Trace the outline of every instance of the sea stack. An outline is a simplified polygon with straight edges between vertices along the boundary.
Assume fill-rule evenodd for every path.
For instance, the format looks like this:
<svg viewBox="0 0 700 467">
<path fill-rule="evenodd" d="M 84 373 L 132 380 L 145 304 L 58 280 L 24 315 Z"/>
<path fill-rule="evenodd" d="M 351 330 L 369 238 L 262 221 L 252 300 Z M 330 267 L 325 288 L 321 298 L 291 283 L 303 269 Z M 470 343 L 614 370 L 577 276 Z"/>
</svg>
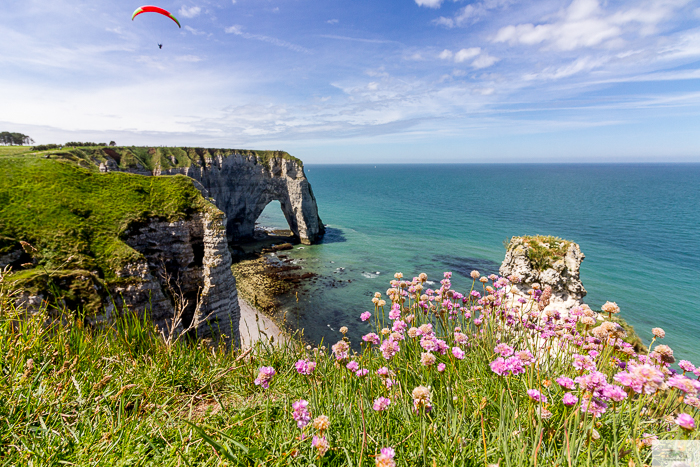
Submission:
<svg viewBox="0 0 700 467">
<path fill-rule="evenodd" d="M 580 305 L 586 291 L 580 279 L 580 266 L 585 256 L 581 251 L 579 245 L 573 242 L 556 237 L 548 236 L 524 236 L 511 238 L 506 247 L 506 256 L 499 270 L 500 275 L 505 277 L 514 276 L 518 278 L 519 282 L 513 286 L 513 293 L 528 298 L 527 291 L 537 284 L 543 289 L 549 285 L 552 290 L 552 296 L 546 309 L 554 309 L 563 312 Z"/>
</svg>

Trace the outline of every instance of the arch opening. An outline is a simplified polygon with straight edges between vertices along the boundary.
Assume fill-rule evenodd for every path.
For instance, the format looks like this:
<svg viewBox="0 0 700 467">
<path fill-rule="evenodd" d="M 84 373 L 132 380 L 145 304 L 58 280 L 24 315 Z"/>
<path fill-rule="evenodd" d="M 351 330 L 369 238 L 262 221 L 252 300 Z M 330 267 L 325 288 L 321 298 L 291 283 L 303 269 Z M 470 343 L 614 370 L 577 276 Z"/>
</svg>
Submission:
<svg viewBox="0 0 700 467">
<path fill-rule="evenodd" d="M 292 228 L 282 208 L 281 202 L 277 200 L 271 200 L 265 207 L 262 212 L 255 221 L 254 233 L 254 237 L 259 240 L 271 237 L 295 237 Z"/>
</svg>

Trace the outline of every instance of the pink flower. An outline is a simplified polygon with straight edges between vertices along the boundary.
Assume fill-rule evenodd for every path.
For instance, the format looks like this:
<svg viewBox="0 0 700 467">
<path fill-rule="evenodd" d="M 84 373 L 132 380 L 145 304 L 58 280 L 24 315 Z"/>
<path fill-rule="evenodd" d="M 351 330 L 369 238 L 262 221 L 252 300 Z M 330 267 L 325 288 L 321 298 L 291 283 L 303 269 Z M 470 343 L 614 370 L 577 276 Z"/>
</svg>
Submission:
<svg viewBox="0 0 700 467">
<path fill-rule="evenodd" d="M 452 349 L 452 353 L 455 358 L 459 360 L 463 360 L 465 358 L 465 354 L 463 350 L 461 348 L 457 347 L 453 347 Z"/>
<path fill-rule="evenodd" d="M 399 320 L 394 321 L 394 322 L 392 326 L 392 331 L 396 332 L 403 333 L 407 327 L 407 325 L 405 321 Z"/>
<path fill-rule="evenodd" d="M 700 382 L 693 380 L 681 375 L 675 375 L 668 379 L 667 384 L 670 387 L 674 387 L 687 394 L 696 395 L 700 389 Z"/>
<path fill-rule="evenodd" d="M 494 351 L 504 357 L 507 357 L 513 355 L 514 351 L 514 349 L 510 346 L 504 343 L 500 343 L 495 347 Z"/>
<path fill-rule="evenodd" d="M 537 402 L 545 403 L 547 402 L 547 398 L 537 390 L 535 389 L 528 389 L 527 392 L 528 396 L 533 400 Z"/>
<path fill-rule="evenodd" d="M 590 356 L 585 355 L 573 354 L 574 359 L 573 366 L 578 370 L 585 370 L 589 371 L 597 369 L 595 363 Z"/>
<path fill-rule="evenodd" d="M 565 393 L 562 399 L 562 402 L 567 406 L 571 406 L 575 405 L 578 401 L 577 397 L 571 393 L 567 392 L 568 393 Z"/>
<path fill-rule="evenodd" d="M 355 372 L 355 375 L 359 377 L 363 377 L 367 375 L 369 372 L 369 370 L 364 368 L 361 368 Z"/>
<path fill-rule="evenodd" d="M 389 360 L 401 350 L 398 343 L 394 341 L 394 339 L 390 337 L 382 342 L 380 349 L 385 359 Z"/>
<path fill-rule="evenodd" d="M 373 405 L 373 409 L 376 411 L 382 411 L 387 410 L 391 402 L 388 398 L 384 397 L 379 397 L 374 401 Z"/>
<path fill-rule="evenodd" d="M 466 343 L 468 339 L 466 335 L 460 332 L 454 332 L 454 339 L 456 343 L 460 344 L 464 344 Z"/>
<path fill-rule="evenodd" d="M 437 366 L 437 371 L 441 373 L 443 373 L 445 371 L 446 367 L 447 366 L 443 363 L 439 363 Z"/>
<path fill-rule="evenodd" d="M 688 431 L 691 431 L 695 429 L 695 422 L 693 417 L 686 413 L 682 413 L 676 418 L 675 423 L 682 428 Z"/>
<path fill-rule="evenodd" d="M 344 360 L 344 359 L 348 358 L 349 344 L 346 342 L 341 340 L 332 346 L 332 351 L 338 361 Z"/>
<path fill-rule="evenodd" d="M 427 351 L 433 351 L 437 350 L 437 346 L 436 339 L 432 338 L 434 337 L 425 336 L 421 338 L 420 344 L 423 349 Z"/>
<path fill-rule="evenodd" d="M 653 394 L 656 390 L 660 389 L 664 381 L 664 374 L 656 367 L 646 363 L 642 364 L 636 364 L 631 361 L 628 365 L 628 371 L 618 373 L 613 378 L 623 386 L 631 387 L 637 393 Z"/>
<path fill-rule="evenodd" d="M 627 393 L 623 389 L 622 387 L 615 385 L 608 385 L 603 388 L 602 393 L 603 397 L 610 399 L 616 402 L 619 402 L 623 400 L 627 397 Z"/>
<path fill-rule="evenodd" d="M 555 381 L 563 388 L 571 390 L 575 388 L 575 384 L 574 380 L 568 377 L 563 376 L 558 378 Z"/>
<path fill-rule="evenodd" d="M 380 453 L 375 459 L 375 467 L 395 467 L 396 464 L 394 460 L 395 452 L 391 447 L 386 447 L 381 449 Z"/>
<path fill-rule="evenodd" d="M 255 384 L 267 389 L 269 388 L 269 383 L 273 376 L 277 373 L 273 367 L 262 367 L 259 369 L 259 373 L 257 377 L 254 381 Z"/>
<path fill-rule="evenodd" d="M 692 372 L 695 370 L 695 366 L 690 362 L 686 360 L 681 360 L 679 363 L 679 367 L 685 372 Z"/>
<path fill-rule="evenodd" d="M 489 364 L 492 371 L 502 376 L 508 376 L 509 374 L 516 375 L 526 372 L 520 359 L 516 357 L 510 357 L 507 359 L 503 359 L 503 357 L 499 357 Z"/>
<path fill-rule="evenodd" d="M 313 436 L 312 442 L 312 446 L 317 450 L 319 457 L 323 457 L 329 448 L 329 444 L 325 436 Z"/>
<path fill-rule="evenodd" d="M 377 375 L 381 376 L 382 377 L 388 377 L 390 373 L 390 370 L 386 367 L 382 367 L 377 370 L 376 371 Z"/>
<path fill-rule="evenodd" d="M 376 345 L 379 344 L 380 340 L 379 336 L 375 333 L 369 333 L 363 336 L 362 335 L 362 340 Z"/>
<path fill-rule="evenodd" d="M 594 415 L 594 417 L 598 418 L 604 413 L 605 413 L 608 406 L 602 401 L 598 399 L 591 397 L 588 393 L 582 397 L 581 402 L 581 412 L 588 413 Z"/>
<path fill-rule="evenodd" d="M 295 365 L 296 371 L 300 374 L 307 375 L 311 375 L 315 369 L 316 365 L 316 362 L 305 360 L 298 360 Z"/>
<path fill-rule="evenodd" d="M 309 423 L 311 419 L 311 415 L 307 408 L 308 404 L 308 401 L 301 399 L 292 404 L 293 412 L 293 417 L 297 424 L 298 428 L 301 429 Z"/>
<path fill-rule="evenodd" d="M 368 311 L 364 311 L 360 316 L 360 317 L 363 322 L 366 321 L 371 318 L 371 313 Z"/>
<path fill-rule="evenodd" d="M 359 369 L 359 365 L 358 362 L 354 361 L 350 361 L 346 366 L 347 369 L 354 372 L 358 370 Z"/>
<path fill-rule="evenodd" d="M 400 305 L 396 304 L 394 304 L 389 314 L 389 318 L 392 320 L 396 320 L 400 318 L 401 311 L 400 309 Z"/>
<path fill-rule="evenodd" d="M 576 383 L 578 383 L 580 388 L 590 392 L 594 392 L 601 389 L 607 385 L 606 375 L 600 372 L 596 371 L 591 371 L 593 372 L 575 378 Z"/>
</svg>

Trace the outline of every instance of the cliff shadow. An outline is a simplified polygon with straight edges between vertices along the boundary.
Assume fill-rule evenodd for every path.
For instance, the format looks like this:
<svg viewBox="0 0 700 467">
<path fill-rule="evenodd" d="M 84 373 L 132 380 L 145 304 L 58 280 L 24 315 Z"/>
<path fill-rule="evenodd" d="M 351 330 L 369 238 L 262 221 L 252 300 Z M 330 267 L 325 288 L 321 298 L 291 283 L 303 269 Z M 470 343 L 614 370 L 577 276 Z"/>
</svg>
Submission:
<svg viewBox="0 0 700 467">
<path fill-rule="evenodd" d="M 347 242 L 347 240 L 343 233 L 341 229 L 333 228 L 325 225 L 325 233 L 320 239 L 318 243 L 320 244 L 341 243 Z"/>
</svg>

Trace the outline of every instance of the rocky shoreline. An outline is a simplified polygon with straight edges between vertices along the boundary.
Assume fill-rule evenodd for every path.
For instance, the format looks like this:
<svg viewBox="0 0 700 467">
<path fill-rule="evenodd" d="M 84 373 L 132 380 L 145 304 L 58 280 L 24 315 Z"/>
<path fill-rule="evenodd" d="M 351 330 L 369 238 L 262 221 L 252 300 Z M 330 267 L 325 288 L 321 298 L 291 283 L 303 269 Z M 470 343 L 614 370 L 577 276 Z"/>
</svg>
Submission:
<svg viewBox="0 0 700 467">
<path fill-rule="evenodd" d="M 285 296 L 290 297 L 304 281 L 313 280 L 318 276 L 314 273 L 302 272 L 303 268 L 295 263 L 285 252 L 294 248 L 287 231 L 264 229 L 255 230 L 257 241 L 231 245 L 234 252 L 234 261 L 231 269 L 235 278 L 239 295 L 251 309 L 270 320 L 280 329 L 282 334 L 290 334 L 297 330 L 288 329 L 285 314 L 281 312 L 281 303 L 279 298 Z M 241 312 L 243 316 L 243 307 Z"/>
</svg>

